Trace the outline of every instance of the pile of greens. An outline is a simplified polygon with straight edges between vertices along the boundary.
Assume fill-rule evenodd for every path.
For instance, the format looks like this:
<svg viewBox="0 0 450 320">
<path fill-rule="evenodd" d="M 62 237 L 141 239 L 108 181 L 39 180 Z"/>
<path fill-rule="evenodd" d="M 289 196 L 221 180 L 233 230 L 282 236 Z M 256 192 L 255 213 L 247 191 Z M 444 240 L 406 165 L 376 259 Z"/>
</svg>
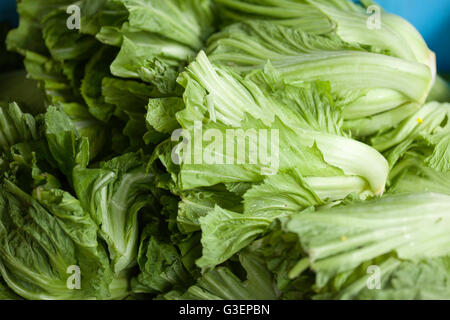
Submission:
<svg viewBox="0 0 450 320">
<path fill-rule="evenodd" d="M 376 28 L 369 27 L 367 8 L 375 4 L 369 0 L 356 4 L 347 0 L 85 0 L 23 0 L 18 3 L 20 26 L 9 32 L 5 43 L 9 51 L 21 54 L 28 78 L 44 93 L 39 109 L 35 100 L 0 91 L 0 299 L 450 299 L 450 87 L 437 75 L 435 56 L 418 33 L 406 20 L 382 11 Z M 68 7 L 80 8 L 79 28 L 69 28 L 69 20 L 78 18 Z M 261 145 L 261 133 L 272 145 Z M 246 144 L 240 153 L 235 151 L 240 141 Z M 14 76 L 8 73 L 0 79 L 6 82 Z M 243 139 L 232 135 L 243 132 Z"/>
</svg>

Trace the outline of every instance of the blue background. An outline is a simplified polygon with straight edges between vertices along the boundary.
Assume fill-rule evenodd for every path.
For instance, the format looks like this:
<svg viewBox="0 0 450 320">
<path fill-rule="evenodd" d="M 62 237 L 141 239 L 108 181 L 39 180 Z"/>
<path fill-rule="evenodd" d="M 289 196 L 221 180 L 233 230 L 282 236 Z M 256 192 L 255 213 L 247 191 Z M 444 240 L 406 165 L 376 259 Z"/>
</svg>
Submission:
<svg viewBox="0 0 450 320">
<path fill-rule="evenodd" d="M 16 25 L 18 21 L 18 16 L 16 12 L 16 0 L 0 0 L 0 22 L 7 21 L 11 23 L 9 24 Z M 35 0 L 38 1 L 40 0 Z"/>
<path fill-rule="evenodd" d="M 438 60 L 438 70 L 441 72 L 450 73 L 450 0 L 379 0 L 375 2 L 380 4 L 386 11 L 397 14 L 405 18 L 409 21 L 418 29 L 425 39 L 432 50 L 436 52 Z M 16 0 L 0 0 L 0 21 L 8 21 L 14 25 L 17 24 L 18 18 L 15 8 L 16 4 Z"/>
</svg>

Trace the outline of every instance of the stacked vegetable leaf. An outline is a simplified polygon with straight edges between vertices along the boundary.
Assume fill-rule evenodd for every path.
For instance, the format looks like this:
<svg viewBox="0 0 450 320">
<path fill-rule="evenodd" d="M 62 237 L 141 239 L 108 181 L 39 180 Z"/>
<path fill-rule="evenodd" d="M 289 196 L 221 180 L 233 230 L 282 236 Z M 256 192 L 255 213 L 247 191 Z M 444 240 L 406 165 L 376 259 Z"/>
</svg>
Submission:
<svg viewBox="0 0 450 320">
<path fill-rule="evenodd" d="M 402 19 L 382 11 L 378 26 L 369 26 L 366 8 L 374 4 L 364 0 L 362 6 L 346 0 L 123 0 L 79 1 L 81 29 L 67 28 L 69 0 L 19 1 L 20 26 L 8 34 L 7 47 L 23 55 L 27 73 L 45 93 L 45 110 L 39 113 L 13 102 L 0 104 L 0 299 L 120 299 L 125 298 L 196 299 L 450 299 L 450 120 L 449 87 L 436 73 L 435 57 L 416 30 Z M 77 286 L 73 283 L 73 269 L 82 275 Z M 380 271 L 378 279 L 370 273 Z"/>
</svg>

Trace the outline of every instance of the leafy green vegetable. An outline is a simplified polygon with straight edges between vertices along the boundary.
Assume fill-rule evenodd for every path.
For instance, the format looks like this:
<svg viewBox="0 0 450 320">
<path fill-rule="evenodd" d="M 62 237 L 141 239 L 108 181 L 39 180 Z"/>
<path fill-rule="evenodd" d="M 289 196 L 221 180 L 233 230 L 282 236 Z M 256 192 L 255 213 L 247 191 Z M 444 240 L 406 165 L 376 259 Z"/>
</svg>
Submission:
<svg viewBox="0 0 450 320">
<path fill-rule="evenodd" d="M 356 136 L 370 136 L 381 130 L 392 128 L 416 111 L 425 100 L 429 93 L 436 75 L 435 57 L 416 30 L 405 21 L 389 14 L 382 13 L 380 29 L 366 31 L 369 19 L 364 9 L 346 1 L 336 1 L 332 2 L 307 0 L 303 1 L 257 2 L 242 0 L 220 1 L 225 7 L 225 13 L 235 10 L 242 11 L 231 16 L 251 14 L 247 19 L 233 19 L 242 22 L 230 25 L 211 37 L 208 42 L 208 53 L 213 63 L 227 65 L 244 74 L 263 68 L 268 60 L 277 71 L 276 84 L 282 82 L 294 85 L 316 80 L 329 81 L 337 104 L 343 109 L 346 129 Z M 299 11 L 294 10 L 296 6 L 307 8 L 304 12 L 311 10 L 337 25 L 336 29 L 326 31 L 325 23 L 318 18 L 314 20 L 316 24 L 308 23 L 308 19 Z M 277 9 L 284 13 L 280 16 L 292 15 L 293 21 L 304 20 L 305 24 L 286 24 L 285 20 L 272 20 L 278 13 Z M 324 30 L 319 32 L 310 30 L 319 24 Z M 256 17 L 250 18 L 256 12 Z M 286 8 L 293 8 L 286 12 Z"/>
<path fill-rule="evenodd" d="M 191 64 L 181 80 L 186 88 L 186 109 L 177 114 L 177 119 L 194 138 L 195 122 L 203 122 L 203 132 L 212 129 L 221 131 L 222 136 L 226 138 L 226 129 L 232 126 L 246 130 L 269 130 L 279 134 L 279 148 L 282 152 L 276 154 L 277 149 L 271 150 L 272 156 L 279 157 L 279 171 L 297 168 L 302 176 L 313 177 L 359 176 L 368 182 L 372 193 L 380 195 L 383 191 L 387 170 L 386 161 L 371 148 L 345 137 L 339 129 L 339 116 L 334 116 L 333 105 L 326 86 L 319 83 L 298 91 L 290 87 L 285 91 L 275 91 L 274 96 L 279 95 L 280 99 L 275 99 L 262 87 L 258 87 L 255 82 L 242 78 L 232 72 L 212 66 L 206 57 L 201 52 L 196 61 Z M 248 164 L 240 165 L 238 160 L 226 165 L 227 173 L 223 178 L 223 166 L 211 164 L 182 164 L 178 181 L 182 189 L 234 182 L 261 182 L 263 178 L 261 164 Z M 354 192 L 365 192 L 367 186 L 359 180 L 353 188 L 364 187 Z M 222 159 L 227 157 L 225 148 L 214 152 L 219 152 Z M 353 163 L 345 161 L 345 157 L 353 158 Z M 369 171 L 367 165 L 367 161 L 373 161 Z M 213 119 L 208 121 L 206 117 L 211 118 L 212 109 L 214 114 Z M 342 151 L 344 144 L 347 155 L 343 155 Z M 203 173 L 200 177 L 197 173 L 200 168 Z M 361 166 L 356 162 L 357 158 L 361 159 Z M 257 149 L 261 145 L 249 145 Z M 294 139 L 300 135 L 303 139 Z M 196 101 L 187 98 L 195 97 Z M 327 117 L 330 113 L 333 120 Z M 258 143 L 253 140 L 249 143 Z M 327 194 L 325 198 L 332 197 Z M 247 160 L 249 155 L 245 154 Z"/>
<path fill-rule="evenodd" d="M 217 144 L 203 145 L 198 150 L 198 142 L 189 141 L 190 149 L 182 149 L 184 162 L 180 164 L 180 170 L 174 178 L 178 188 L 182 190 L 212 187 L 218 184 L 229 184 L 246 183 L 250 184 L 242 194 L 243 212 L 229 212 L 217 207 L 198 218 L 189 219 L 195 225 L 199 221 L 202 231 L 203 257 L 197 262 L 201 268 L 210 268 L 225 261 L 249 244 L 266 230 L 274 219 L 291 214 L 311 206 L 317 206 L 343 199 L 351 193 L 356 193 L 362 198 L 383 193 L 388 170 L 386 160 L 371 148 L 346 137 L 341 128 L 342 120 L 330 97 L 329 86 L 317 82 L 300 89 L 288 86 L 281 89 L 259 86 L 252 79 L 243 78 L 227 69 L 213 66 L 201 52 L 197 59 L 179 79 L 186 88 L 184 99 L 187 108 L 177 113 L 177 120 L 190 136 L 197 140 L 199 130 L 214 132 Z M 230 155 L 222 143 L 231 128 L 240 128 L 242 132 L 270 131 L 277 133 L 278 141 L 269 148 L 279 163 L 272 163 L 272 175 L 263 173 L 266 168 L 260 163 L 248 161 L 252 151 L 266 146 L 259 144 L 257 139 L 248 138 L 249 146 L 242 149 L 243 154 L 234 153 Z M 270 68 L 261 73 L 260 78 L 271 77 Z M 204 157 L 203 161 L 195 159 L 199 154 Z M 185 211 L 181 210 L 180 214 L 184 222 Z M 211 150 L 215 153 L 214 157 L 208 154 Z"/>
<path fill-rule="evenodd" d="M 410 261 L 402 261 L 393 257 L 388 258 L 378 262 L 377 266 L 381 272 L 380 284 L 378 288 L 369 289 L 367 285 L 370 281 L 371 274 L 367 272 L 369 265 L 367 264 L 363 265 L 347 277 L 343 277 L 340 291 L 324 293 L 315 296 L 314 299 L 338 299 L 387 300 L 435 300 L 448 299 L 449 268 L 448 261 L 448 256 L 440 258 L 424 259 L 417 259 Z"/>
<path fill-rule="evenodd" d="M 140 154 L 126 154 L 101 165 L 100 169 L 86 169 L 82 167 L 75 168 L 74 176 L 74 188 L 85 210 L 89 212 L 92 218 L 100 228 L 99 233 L 107 243 L 115 272 L 119 272 L 129 267 L 135 263 L 137 252 L 138 226 L 137 216 L 141 209 L 151 209 L 154 200 L 151 193 L 153 176 L 145 172 L 145 161 Z"/>
<path fill-rule="evenodd" d="M 89 112 L 98 119 L 105 122 L 109 120 L 115 110 L 114 105 L 108 104 L 102 94 L 102 84 L 104 79 L 110 75 L 109 71 L 109 67 L 115 55 L 115 50 L 105 47 L 94 55 L 86 65 L 85 76 L 82 81 L 81 92 L 89 108 Z"/>
<path fill-rule="evenodd" d="M 199 300 L 275 300 L 279 294 L 274 287 L 271 275 L 265 267 L 263 261 L 257 257 L 247 254 L 239 255 L 239 259 L 246 272 L 246 280 L 242 281 L 228 268 L 222 266 L 208 272 L 198 279 L 198 283 L 190 288 L 182 295 L 177 292 L 171 292 L 164 296 L 168 299 Z"/>
<path fill-rule="evenodd" d="M 109 298 L 109 285 L 112 280 L 112 276 L 107 257 L 102 247 L 98 244 L 96 230 L 92 220 L 85 214 L 78 203 L 72 200 L 68 194 L 52 195 L 44 201 L 46 209 L 34 199 L 19 189 L 9 181 L 5 181 L 0 191 L 1 213 L 1 228 L 0 271 L 3 278 L 10 288 L 23 297 L 31 299 L 56 299 Z M 78 266 L 83 273 L 81 280 L 81 289 L 73 290 L 67 285 L 71 266 Z"/>
<path fill-rule="evenodd" d="M 370 13 L 374 1 L 322 0 L 82 0 L 18 0 L 20 24 L 6 36 L 5 47 L 15 54 L 0 54 L 1 72 L 10 71 L 6 64 L 25 69 L 0 75 L 0 299 L 235 299 L 242 300 L 305 299 L 449 299 L 450 117 L 447 84 L 437 74 L 435 56 L 418 33 L 407 21 L 381 10 L 378 21 Z M 0 25 L 0 40 L 7 30 Z"/>
<path fill-rule="evenodd" d="M 392 168 L 390 175 L 391 185 L 389 191 L 399 193 L 410 193 L 422 191 L 423 192 L 434 192 L 446 194 L 450 194 L 450 171 L 442 172 L 432 168 L 426 163 L 424 156 L 418 154 L 414 152 L 407 152 L 405 156 Z"/>
<path fill-rule="evenodd" d="M 94 118 L 89 112 L 88 108 L 81 104 L 75 103 L 67 103 L 61 104 L 61 108 L 73 124 L 76 130 L 80 136 L 88 138 L 89 144 L 89 152 L 90 160 L 92 160 L 99 156 L 105 148 L 108 138 L 107 136 L 110 130 L 106 125 Z"/>
<path fill-rule="evenodd" d="M 174 288 L 178 288 L 185 289 L 194 283 L 193 277 L 189 272 L 178 247 L 168 243 L 158 240 L 149 232 L 144 231 L 142 242 L 139 251 L 139 257 L 138 261 L 140 266 L 141 272 L 137 278 L 134 289 L 135 292 L 146 292 L 163 293 L 168 292 Z M 196 236 L 191 240 L 187 240 L 192 244 L 197 245 Z M 189 250 L 196 250 L 195 246 Z"/>
<path fill-rule="evenodd" d="M 30 140 L 37 139 L 38 135 L 37 126 L 34 118 L 29 114 L 24 114 L 16 103 L 12 103 L 5 107 L 0 107 L 0 146 L 3 152 L 7 152 L 11 146 L 20 142 L 25 142 Z"/>
<path fill-rule="evenodd" d="M 271 0 L 254 1 L 250 0 L 216 0 L 217 3 L 221 5 L 221 12 L 225 21 L 229 23 L 236 22 L 247 21 L 251 19 L 260 20 L 266 20 L 276 24 L 293 27 L 299 27 L 313 33 L 323 33 L 330 32 L 333 28 L 332 22 L 328 19 L 315 7 L 308 5 L 306 1 L 299 1 L 285 0 L 276 2 Z"/>
<path fill-rule="evenodd" d="M 228 212 L 217 207 L 214 211 L 209 212 L 207 216 L 200 219 L 202 227 L 202 234 L 203 256 L 196 262 L 200 267 L 207 268 L 217 265 L 227 260 L 242 249 L 248 245 L 259 235 L 265 232 L 272 221 L 283 216 L 283 214 L 278 212 L 270 214 L 267 213 L 263 215 L 253 214 L 244 214 Z"/>
<path fill-rule="evenodd" d="M 432 102 L 427 104 L 416 113 L 404 121 L 395 129 L 372 139 L 372 144 L 377 150 L 384 151 L 398 145 L 391 153 L 395 155 L 397 149 L 400 151 L 410 144 L 417 143 L 415 140 L 419 140 L 422 145 L 430 145 L 434 147 L 432 153 L 425 161 L 433 168 L 444 172 L 450 170 L 450 121 L 450 104 L 446 103 L 442 104 L 436 102 Z"/>
<path fill-rule="evenodd" d="M 448 300 L 450 290 L 449 286 L 450 280 L 449 257 L 447 256 L 442 258 L 428 259 L 410 262 L 403 262 L 392 272 L 384 285 L 382 290 L 370 290 L 366 289 L 360 293 L 360 299 L 376 299 L 385 300 L 389 299 L 402 300 Z"/>
<path fill-rule="evenodd" d="M 288 219 L 284 222 L 285 230 L 297 235 L 302 246 L 307 254 L 306 263 L 317 275 L 316 284 L 319 289 L 325 286 L 330 279 L 339 273 L 353 269 L 364 262 L 393 251 L 402 259 L 409 259 L 427 257 L 439 257 L 448 254 L 448 217 L 450 201 L 447 195 L 427 193 L 389 196 L 378 200 L 333 208 L 310 213 L 300 214 Z"/>
<path fill-rule="evenodd" d="M 139 79 L 157 86 L 162 93 L 170 93 L 176 90 L 176 79 L 178 74 L 189 59 L 195 56 L 197 50 L 201 48 L 205 39 L 213 30 L 213 15 L 210 0 L 196 0 L 182 1 L 170 0 L 162 2 L 158 1 L 150 1 L 120 0 L 129 13 L 128 21 L 118 28 L 105 27 L 97 37 L 105 43 L 119 45 L 121 48 L 119 54 L 111 65 L 112 74 L 119 77 Z M 111 32 L 114 36 L 111 41 Z"/>
<path fill-rule="evenodd" d="M 89 160 L 89 142 L 88 138 L 79 135 L 74 124 L 64 112 L 54 107 L 50 107 L 45 116 L 46 128 L 46 132 L 45 133 L 52 156 L 58 164 L 61 171 L 72 181 L 72 172 L 76 166 L 87 167 Z"/>
<path fill-rule="evenodd" d="M 14 293 L 13 291 L 9 289 L 7 285 L 5 284 L 3 280 L 0 280 L 0 300 L 20 300 L 20 297 L 15 294 Z"/>
</svg>

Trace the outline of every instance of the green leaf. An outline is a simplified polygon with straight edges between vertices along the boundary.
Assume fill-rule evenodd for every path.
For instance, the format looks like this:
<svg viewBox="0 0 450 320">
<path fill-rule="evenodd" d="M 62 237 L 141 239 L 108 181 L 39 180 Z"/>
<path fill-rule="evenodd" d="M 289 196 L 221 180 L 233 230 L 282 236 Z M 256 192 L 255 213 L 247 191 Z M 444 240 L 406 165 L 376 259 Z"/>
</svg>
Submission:
<svg viewBox="0 0 450 320">
<path fill-rule="evenodd" d="M 6 180 L 0 191 L 0 232 L 1 236 L 0 257 L 0 273 L 9 287 L 22 297 L 29 299 L 79 299 L 106 298 L 110 296 L 108 287 L 111 280 L 109 263 L 103 249 L 96 241 L 97 237 L 95 229 L 87 230 L 79 230 L 79 226 L 73 227 L 78 224 L 91 223 L 86 215 L 82 213 L 82 208 L 67 195 L 62 198 L 44 200 L 49 207 L 48 211 L 35 200 Z M 73 271 L 69 271 L 71 266 L 78 266 L 82 273 L 80 289 L 72 290 L 67 283 L 72 282 L 69 278 Z M 58 212 L 58 216 L 51 214 Z"/>
<path fill-rule="evenodd" d="M 193 279 L 183 265 L 182 258 L 178 250 L 174 245 L 160 241 L 144 233 L 144 237 L 139 250 L 139 263 L 141 272 L 137 278 L 138 286 L 134 292 L 166 292 L 175 287 L 187 287 L 193 283 Z"/>
<path fill-rule="evenodd" d="M 109 77 L 104 77 L 102 83 L 102 95 L 107 103 L 114 105 L 122 112 L 127 113 L 145 113 L 147 104 L 149 103 L 149 99 L 154 97 L 158 98 L 161 94 L 155 87 L 139 82 L 135 81 L 118 79 Z"/>
<path fill-rule="evenodd" d="M 449 256 L 432 259 L 425 259 L 417 261 L 407 261 L 403 262 L 390 274 L 388 279 L 384 280 L 381 290 L 370 290 L 366 289 L 361 292 L 357 298 L 361 299 L 394 300 L 448 300 L 450 296 L 450 263 Z"/>
<path fill-rule="evenodd" d="M 143 1 L 131 0 L 119 0 L 129 12 L 128 22 L 123 24 L 121 28 L 111 28 L 103 29 L 103 33 L 98 37 L 108 44 L 121 45 L 121 49 L 118 56 L 111 66 L 112 74 L 119 77 L 139 79 L 155 85 L 163 93 L 172 93 L 177 89 L 176 82 L 177 76 L 189 59 L 194 57 L 197 51 L 201 49 L 206 38 L 213 30 L 213 21 L 212 4 L 210 0 L 190 0 L 182 2 L 174 0 L 162 2 L 147 0 Z"/>
<path fill-rule="evenodd" d="M 253 186 L 243 195 L 244 211 L 240 213 L 224 210 L 216 205 L 215 209 L 209 211 L 207 215 L 199 219 L 202 230 L 203 257 L 197 262 L 200 268 L 211 268 L 225 261 L 245 247 L 267 231 L 273 220 L 291 215 L 310 207 L 322 205 L 323 203 L 296 172 L 289 172 L 288 173 L 267 177 L 262 184 Z"/>
<path fill-rule="evenodd" d="M 226 148 L 219 142 L 210 143 L 207 149 L 196 140 L 204 131 L 215 132 L 214 138 L 227 139 L 227 129 L 241 129 L 240 133 L 247 134 L 264 130 L 279 135 L 279 160 L 279 171 L 297 168 L 303 177 L 321 177 L 342 176 L 342 170 L 348 178 L 354 179 L 357 175 L 369 182 L 373 194 L 382 194 L 388 170 L 386 160 L 372 148 L 342 136 L 338 111 L 334 110 L 329 94 L 329 87 L 323 84 L 308 85 L 298 91 L 288 89 L 283 93 L 272 93 L 266 88 L 249 79 L 244 79 L 227 69 L 212 65 L 204 53 L 200 53 L 196 61 L 192 63 L 180 78 L 180 83 L 187 88 L 184 96 L 186 108 L 177 114 L 177 119 L 184 129 L 182 136 L 191 142 L 182 150 L 184 155 L 178 182 L 182 190 L 221 183 L 240 182 L 260 182 L 263 178 L 261 164 L 246 163 L 242 165 L 226 162 Z M 216 159 L 221 159 L 227 166 L 216 164 L 200 164 L 191 157 L 207 156 L 211 148 L 217 145 L 214 151 Z M 258 145 L 257 139 L 249 139 L 249 145 L 242 155 L 249 159 L 251 150 L 255 151 L 267 146 Z M 355 184 L 361 188 L 365 183 L 360 180 Z M 272 150 L 272 156 L 276 155 L 276 150 Z M 363 194 L 367 190 L 358 190 Z M 347 150 L 343 155 L 342 150 Z"/>
<path fill-rule="evenodd" d="M 216 205 L 229 210 L 240 212 L 242 211 L 241 197 L 229 191 L 222 185 L 217 185 L 217 186 L 201 189 L 195 189 L 181 192 L 180 195 L 181 200 L 178 205 L 177 224 L 181 232 L 186 233 L 190 233 L 201 229 L 199 219 L 202 217 L 207 215 L 209 211 L 213 210 Z"/>
<path fill-rule="evenodd" d="M 449 291 L 449 278 L 450 274 L 449 267 L 449 256 L 438 258 L 416 259 L 409 261 L 402 261 L 395 257 L 387 257 L 369 262 L 362 265 L 350 273 L 344 273 L 335 278 L 335 284 L 339 285 L 333 289 L 329 289 L 315 296 L 314 299 L 337 299 L 346 300 L 350 299 L 375 300 L 448 300 Z M 368 286 L 374 282 L 370 280 L 375 276 L 370 271 L 370 267 L 376 267 L 379 272 L 379 287 L 369 288 Z"/>
<path fill-rule="evenodd" d="M 432 192 L 447 194 L 450 194 L 450 171 L 443 172 L 435 169 L 427 165 L 424 156 L 422 156 L 413 151 L 408 151 L 393 167 L 389 177 L 391 185 L 388 192 L 397 193 Z"/>
<path fill-rule="evenodd" d="M 309 32 L 320 34 L 332 31 L 334 27 L 331 21 L 324 16 L 320 11 L 306 3 L 306 1 L 298 1 L 286 0 L 280 1 L 264 0 L 260 1 L 246 0 L 215 0 L 221 5 L 220 10 L 221 16 L 223 16 L 227 23 L 254 20 L 267 20 L 274 24 L 293 27 L 297 27 Z"/>
<path fill-rule="evenodd" d="M 286 220 L 285 229 L 297 235 L 303 248 L 308 255 L 309 266 L 317 275 L 316 283 L 318 288 L 325 286 L 331 278 L 341 272 L 354 269 L 360 264 L 392 251 L 396 252 L 400 258 L 405 259 L 428 257 L 438 257 L 448 254 L 448 230 L 450 226 L 448 216 L 450 202 L 447 195 L 428 193 L 387 196 L 376 200 L 333 208 L 320 210 L 315 213 L 300 214 Z"/>
<path fill-rule="evenodd" d="M 371 116 L 357 119 L 347 120 L 344 125 L 344 129 L 351 131 L 353 135 L 360 137 L 365 137 L 377 134 L 377 133 L 385 131 L 395 127 L 403 121 L 417 112 L 421 108 L 420 104 L 414 102 L 412 103 L 407 103 L 400 105 L 398 105 L 393 109 Z"/>
<path fill-rule="evenodd" d="M 163 2 L 147 0 L 142 1 L 138 0 L 119 0 L 126 7 L 129 12 L 129 21 L 132 28 L 138 29 L 165 37 L 184 44 L 195 50 L 201 49 L 204 40 L 212 30 L 212 22 L 213 18 L 211 8 L 211 1 L 207 0 L 189 0 L 181 2 L 174 0 L 170 0 Z"/>
<path fill-rule="evenodd" d="M 74 189 L 84 208 L 90 215 L 99 227 L 100 236 L 107 242 L 114 271 L 117 273 L 135 265 L 138 245 L 138 215 L 141 210 L 152 210 L 154 201 L 151 191 L 152 187 L 153 175 L 145 172 L 145 161 L 139 153 L 129 153 L 113 159 L 101 165 L 100 169 L 89 169 L 78 167 L 74 169 Z"/>
<path fill-rule="evenodd" d="M 311 206 L 318 206 L 324 203 L 314 192 L 304 179 L 299 176 L 297 172 L 287 171 L 287 172 L 265 178 L 263 183 L 259 185 L 255 185 L 244 194 L 244 212 L 248 213 L 257 214 L 264 212 L 272 212 L 276 211 L 291 212 L 295 212 L 300 211 Z"/>
<path fill-rule="evenodd" d="M 5 282 L 0 278 L 0 300 L 21 300 L 20 296 L 16 295 L 11 289 L 9 289 Z"/>
<path fill-rule="evenodd" d="M 256 256 L 248 253 L 239 255 L 239 260 L 246 273 L 246 278 L 243 282 L 228 267 L 218 267 L 206 273 L 198 279 L 197 284 L 189 288 L 186 293 L 178 297 L 178 299 L 189 300 L 276 300 L 279 294 L 274 286 L 273 279 L 270 273 L 266 268 L 263 260 Z"/>
<path fill-rule="evenodd" d="M 202 238 L 203 254 L 201 258 L 197 261 L 197 265 L 203 269 L 209 269 L 224 262 L 251 243 L 266 230 L 275 219 L 288 215 L 290 213 L 277 211 L 255 214 L 237 213 L 225 210 L 217 206 L 204 217 L 200 218 L 200 222 L 202 229 Z"/>
<path fill-rule="evenodd" d="M 41 21 L 42 29 L 42 35 L 45 41 L 47 47 L 51 55 L 55 60 L 60 61 L 75 59 L 81 59 L 89 57 L 97 47 L 98 44 L 94 38 L 80 33 L 76 30 L 70 30 L 67 26 L 67 21 L 69 16 L 66 11 L 68 6 L 53 11 L 49 14 Z"/>
<path fill-rule="evenodd" d="M 72 171 L 76 166 L 85 167 L 89 164 L 89 143 L 88 138 L 80 136 L 74 124 L 61 108 L 54 107 L 50 107 L 45 115 L 45 125 L 46 127 L 45 134 L 51 154 L 57 163 L 61 171 L 72 181 Z"/>
<path fill-rule="evenodd" d="M 178 123 L 175 116 L 178 111 L 184 109 L 184 104 L 182 98 L 168 98 L 150 99 L 147 109 L 148 109 L 146 120 L 147 124 L 155 129 L 156 131 L 168 134 L 170 134 L 179 127 Z"/>
<path fill-rule="evenodd" d="M 399 17 L 380 10 L 379 25 L 371 29 L 368 28 L 368 21 L 369 17 L 365 10 L 347 10 L 338 6 L 332 5 L 325 1 L 307 0 L 307 2 L 316 7 L 322 12 L 331 20 L 337 24 L 336 33 L 346 42 L 370 45 L 388 51 L 394 56 L 411 61 L 415 61 L 427 65 L 433 73 L 433 80 L 436 73 L 436 66 L 435 55 L 427 46 L 425 42 L 417 30 L 405 20 Z"/>
<path fill-rule="evenodd" d="M 32 140 L 36 140 L 39 138 L 38 127 L 34 118 L 32 115 L 22 112 L 19 106 L 15 103 L 12 103 L 5 107 L 0 106 L 0 145 L 1 151 L 6 152 L 14 145 L 21 142 L 26 142 Z"/>
<path fill-rule="evenodd" d="M 123 42 L 119 53 L 111 65 L 111 73 L 115 76 L 125 78 L 140 79 L 154 85 L 163 93 L 170 93 L 176 90 L 176 85 L 175 81 L 185 62 L 196 53 L 191 49 L 171 40 L 162 39 L 152 34 L 147 34 L 141 33 L 133 33 L 123 37 Z"/>
<path fill-rule="evenodd" d="M 108 136 L 109 129 L 106 125 L 93 117 L 89 112 L 87 107 L 81 104 L 75 103 L 62 103 L 61 106 L 64 112 L 70 119 L 72 123 L 81 137 L 88 138 L 89 144 L 89 150 L 90 160 L 95 159 L 104 149 Z"/>
<path fill-rule="evenodd" d="M 442 104 L 435 102 L 431 102 L 426 105 L 403 121 L 398 127 L 371 139 L 371 144 L 378 150 L 385 151 L 407 141 L 411 141 L 423 139 L 435 146 L 441 144 L 437 152 L 445 152 L 446 146 L 446 141 L 450 128 L 448 120 L 450 116 L 450 105 L 446 103 Z M 445 165 L 446 157 L 443 157 L 444 164 L 442 164 L 443 168 Z M 439 159 L 433 160 L 439 162 Z"/>
<path fill-rule="evenodd" d="M 115 110 L 115 106 L 106 102 L 102 94 L 102 87 L 103 79 L 110 76 L 109 67 L 114 58 L 116 53 L 115 50 L 108 47 L 104 47 L 96 53 L 89 61 L 86 65 L 85 70 L 85 75 L 82 81 L 81 88 L 81 93 L 89 109 L 89 112 L 96 118 L 102 121 L 107 122 L 113 114 Z"/>
<path fill-rule="evenodd" d="M 317 81 L 329 81 L 333 98 L 343 111 L 346 127 L 355 135 L 362 136 L 371 135 L 382 129 L 394 127 L 419 107 L 415 104 L 415 109 L 406 103 L 424 104 L 434 80 L 435 68 L 434 55 L 419 36 L 415 39 L 417 32 L 408 24 L 390 16 L 385 20 L 392 20 L 392 26 L 386 26 L 387 31 L 381 34 L 379 30 L 368 30 L 366 25 L 369 18 L 363 10 L 341 10 L 347 5 L 336 5 L 314 1 L 303 1 L 320 9 L 326 14 L 330 13 L 330 19 L 335 19 L 339 27 L 333 32 L 318 35 L 299 26 L 287 27 L 281 24 L 267 21 L 248 21 L 230 26 L 211 37 L 208 43 L 208 55 L 213 63 L 230 67 L 236 71 L 252 76 L 255 70 L 263 70 L 269 60 L 278 76 L 270 82 L 275 85 L 286 84 L 303 86 L 306 82 Z M 390 50 L 397 44 L 404 54 L 392 55 Z M 401 39 L 391 45 L 383 36 Z M 239 7 L 244 1 L 232 1 Z M 403 46 L 399 45 L 402 41 L 409 42 Z M 393 67 L 396 71 L 390 72 Z M 399 76 L 398 80 L 392 77 Z M 345 31 L 341 32 L 341 26 Z"/>
</svg>

